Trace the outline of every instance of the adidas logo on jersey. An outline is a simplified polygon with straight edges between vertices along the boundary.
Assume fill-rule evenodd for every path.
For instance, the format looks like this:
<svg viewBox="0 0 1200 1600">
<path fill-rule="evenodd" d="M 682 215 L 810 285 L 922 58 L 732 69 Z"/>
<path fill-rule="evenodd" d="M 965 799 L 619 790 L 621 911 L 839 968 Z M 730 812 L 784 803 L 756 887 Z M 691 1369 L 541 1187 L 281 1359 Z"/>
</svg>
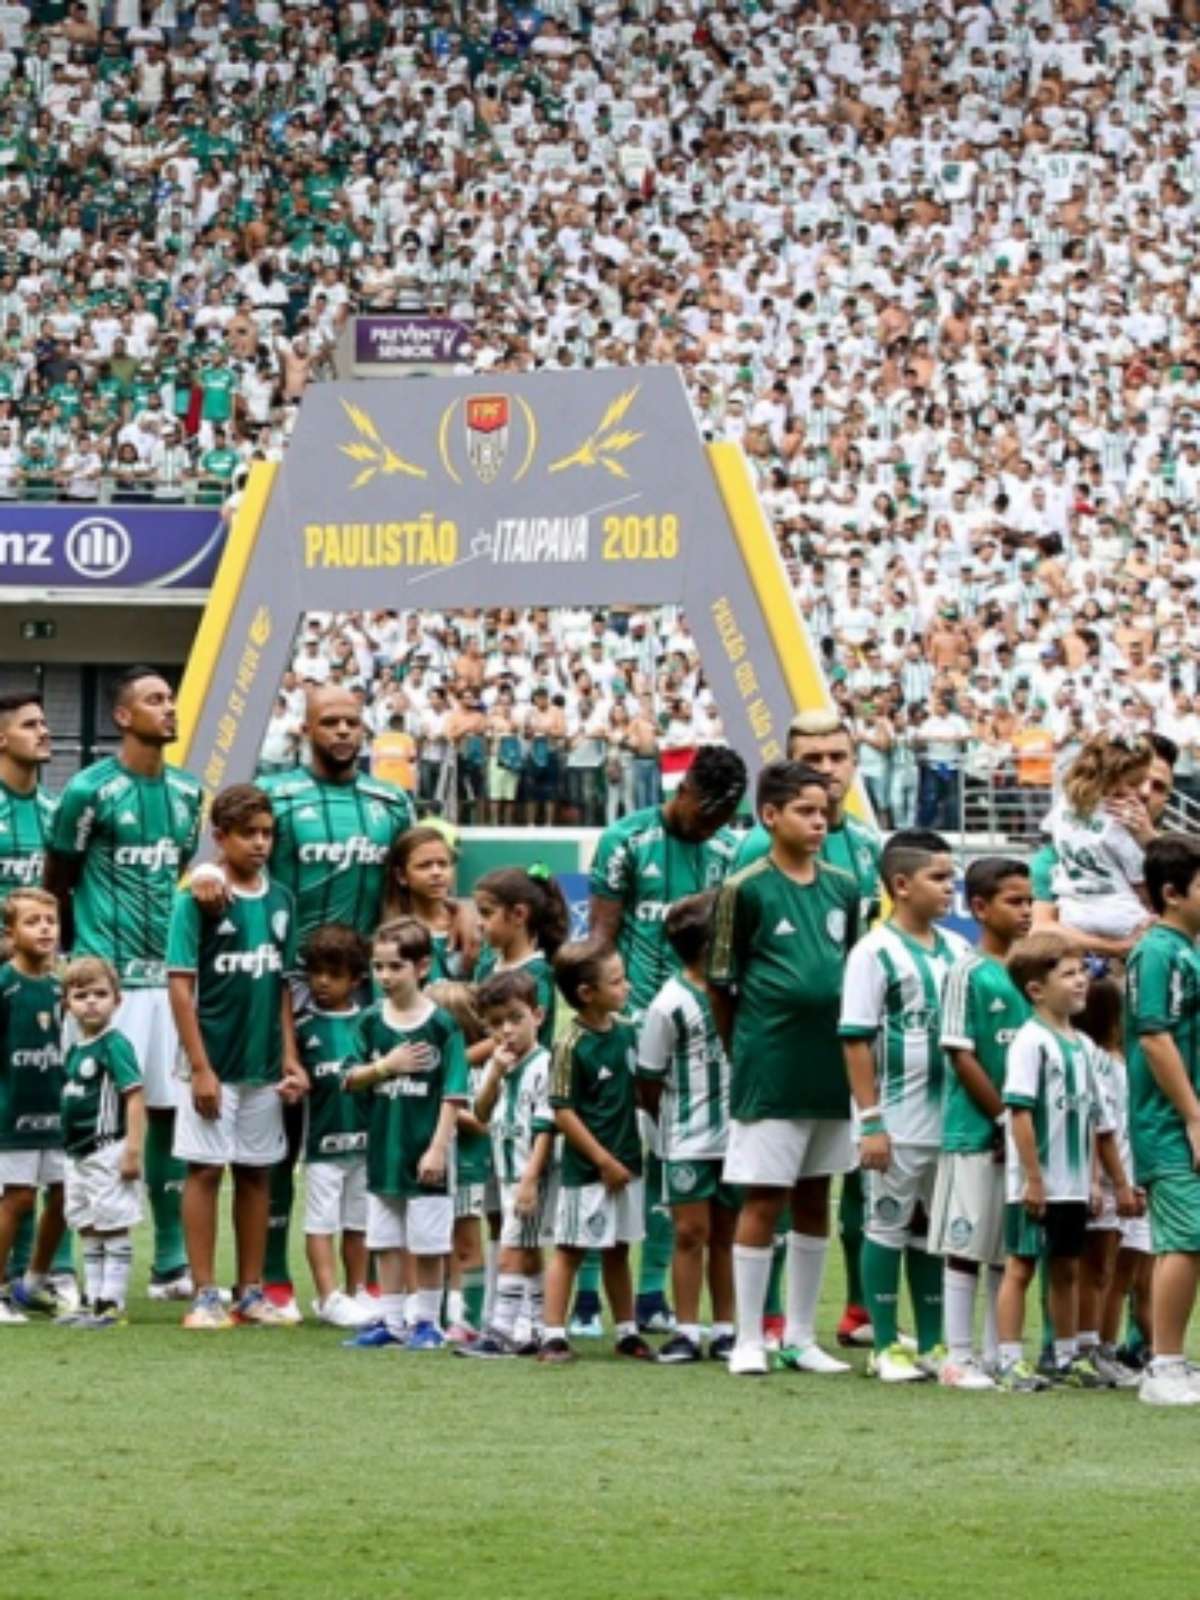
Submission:
<svg viewBox="0 0 1200 1600">
<path fill-rule="evenodd" d="M 597 1075 L 597 1081 L 602 1082 L 610 1080 L 613 1075 L 610 1069 L 606 1067 L 602 1067 Z"/>
<path fill-rule="evenodd" d="M 989 1005 L 989 1013 L 1003 1012 L 1006 1008 L 1006 1002 L 1001 998 L 997 997 Z"/>
<path fill-rule="evenodd" d="M 296 815 L 298 820 L 307 821 L 311 820 L 315 821 L 320 819 L 316 808 L 309 806 L 298 808 Z"/>
<path fill-rule="evenodd" d="M 655 878 L 661 878 L 662 874 L 658 866 L 652 862 L 647 864 L 643 871 L 642 876 L 644 880 Z"/>
<path fill-rule="evenodd" d="M 780 919 L 774 930 L 774 934 L 778 936 L 783 935 L 790 935 L 796 932 L 795 928 L 786 917 Z"/>
<path fill-rule="evenodd" d="M 237 930 L 236 926 L 232 920 L 225 918 L 218 926 L 216 932 L 221 935 L 226 935 L 235 934 Z"/>
<path fill-rule="evenodd" d="M 118 821 L 120 825 L 136 826 L 138 821 L 137 816 L 129 811 L 119 814 Z"/>
</svg>

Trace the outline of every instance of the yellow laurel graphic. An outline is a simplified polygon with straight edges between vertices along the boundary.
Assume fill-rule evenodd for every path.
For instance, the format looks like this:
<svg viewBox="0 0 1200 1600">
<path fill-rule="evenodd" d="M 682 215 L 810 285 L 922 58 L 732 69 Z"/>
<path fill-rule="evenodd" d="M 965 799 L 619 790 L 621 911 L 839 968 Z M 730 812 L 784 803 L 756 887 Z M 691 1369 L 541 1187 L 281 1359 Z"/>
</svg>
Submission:
<svg viewBox="0 0 1200 1600">
<path fill-rule="evenodd" d="M 599 425 L 575 451 L 550 465 L 548 471 L 553 474 L 574 466 L 587 467 L 600 466 L 618 478 L 627 479 L 629 475 L 625 467 L 616 457 L 630 448 L 644 436 L 642 432 L 619 428 L 637 395 L 640 385 L 636 385 L 620 395 L 610 404 Z"/>
<path fill-rule="evenodd" d="M 365 411 L 343 399 L 341 403 L 353 427 L 360 436 L 358 440 L 340 445 L 339 449 L 352 460 L 363 466 L 349 486 L 352 491 L 365 486 L 378 473 L 388 476 L 402 474 L 417 478 L 427 478 L 426 470 L 403 459 L 383 441 L 373 420 Z"/>
<path fill-rule="evenodd" d="M 269 639 L 272 631 L 272 621 L 270 609 L 264 605 L 258 607 L 250 624 L 249 635 L 252 643 L 256 646 L 261 648 Z"/>
</svg>

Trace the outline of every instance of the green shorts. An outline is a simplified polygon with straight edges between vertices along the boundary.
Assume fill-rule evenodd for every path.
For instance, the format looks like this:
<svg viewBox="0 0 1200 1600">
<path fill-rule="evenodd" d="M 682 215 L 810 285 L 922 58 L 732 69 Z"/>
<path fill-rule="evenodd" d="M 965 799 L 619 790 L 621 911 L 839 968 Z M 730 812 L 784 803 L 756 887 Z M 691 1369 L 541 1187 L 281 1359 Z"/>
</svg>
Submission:
<svg viewBox="0 0 1200 1600">
<path fill-rule="evenodd" d="M 723 1182 L 723 1157 L 663 1162 L 663 1200 L 671 1207 L 705 1201 L 715 1201 L 724 1208 L 735 1211 L 740 1210 L 742 1202 L 742 1193 L 739 1187 Z"/>
<path fill-rule="evenodd" d="M 1158 1255 L 1170 1253 L 1200 1254 L 1200 1174 L 1193 1172 L 1168 1173 L 1148 1183 L 1148 1206 L 1153 1254 Z"/>
</svg>

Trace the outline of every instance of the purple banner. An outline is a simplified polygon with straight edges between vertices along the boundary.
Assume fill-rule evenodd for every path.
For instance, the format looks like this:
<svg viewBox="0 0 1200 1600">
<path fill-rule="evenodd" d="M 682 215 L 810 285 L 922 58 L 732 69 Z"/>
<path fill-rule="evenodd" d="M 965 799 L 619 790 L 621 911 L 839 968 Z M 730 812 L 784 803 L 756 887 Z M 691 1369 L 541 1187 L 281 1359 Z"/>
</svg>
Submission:
<svg viewBox="0 0 1200 1600">
<path fill-rule="evenodd" d="M 355 321 L 355 362 L 362 365 L 451 364 L 463 359 L 472 330 L 470 325 L 457 319 L 413 314 L 409 315 L 361 315 Z"/>
<path fill-rule="evenodd" d="M 213 581 L 226 536 L 217 507 L 150 506 L 0 503 L 0 596 L 5 588 L 77 589 L 207 589 Z"/>
</svg>

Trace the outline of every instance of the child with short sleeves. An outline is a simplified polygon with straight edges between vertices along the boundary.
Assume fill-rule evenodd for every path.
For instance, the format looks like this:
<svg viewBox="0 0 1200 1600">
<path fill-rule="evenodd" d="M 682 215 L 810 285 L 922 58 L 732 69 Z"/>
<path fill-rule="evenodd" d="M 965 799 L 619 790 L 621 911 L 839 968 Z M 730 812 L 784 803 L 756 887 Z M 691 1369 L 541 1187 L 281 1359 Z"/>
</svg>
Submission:
<svg viewBox="0 0 1200 1600">
<path fill-rule="evenodd" d="M 142 1218 L 142 1154 L 147 1124 L 141 1072 L 131 1042 L 112 1022 L 122 997 L 115 968 L 103 958 L 86 956 L 74 959 L 63 976 L 64 1003 L 79 1033 L 66 1058 L 61 1103 L 62 1129 L 66 1162 L 65 1207 L 66 1223 L 80 1233 L 85 1273 L 85 1304 L 78 1312 L 61 1315 L 56 1322 L 78 1328 L 103 1329 L 123 1322 L 133 1258 L 131 1231 Z"/>
<path fill-rule="evenodd" d="M 1057 860 L 1051 880 L 1062 925 L 1078 933 L 1094 935 L 1106 941 L 1129 941 L 1150 919 L 1144 886 L 1144 847 L 1119 815 L 1122 807 L 1138 800 L 1153 758 L 1153 749 L 1146 739 L 1128 740 L 1102 733 L 1086 742 L 1064 779 L 1063 796 L 1047 822 Z"/>
<path fill-rule="evenodd" d="M 312 1004 L 297 1021 L 298 1051 L 311 1086 L 305 1102 L 303 1146 L 306 1167 L 305 1222 L 306 1253 L 316 1293 L 313 1309 L 319 1320 L 339 1328 L 359 1328 L 376 1318 L 378 1308 L 366 1289 L 367 1126 L 365 1101 L 346 1092 L 342 1083 L 343 1064 L 350 1055 L 361 1010 L 356 1001 L 369 970 L 369 951 L 363 938 L 350 925 L 331 923 L 313 930 L 300 956 Z M 345 1290 L 339 1287 L 334 1245 L 340 1235 Z"/>
<path fill-rule="evenodd" d="M 454 1135 L 458 1111 L 469 1103 L 467 1060 L 462 1032 L 453 1018 L 422 991 L 434 958 L 430 931 L 413 918 L 401 919 L 381 925 L 372 944 L 372 975 L 383 996 L 360 1016 L 344 1080 L 347 1091 L 368 1097 L 367 1247 L 376 1254 L 382 1318 L 346 1342 L 349 1347 L 375 1349 L 398 1345 L 419 1353 L 440 1349 L 446 1342 L 440 1324 L 445 1258 L 451 1251 L 454 1221 Z M 406 1321 L 405 1274 L 411 1257 L 416 1283 L 412 1328 Z"/>
<path fill-rule="evenodd" d="M 894 833 L 882 855 L 881 874 L 894 906 L 891 918 L 859 940 L 848 959 L 839 1030 L 858 1118 L 867 1207 L 862 1272 L 875 1345 L 868 1371 L 887 1384 L 938 1377 L 946 1353 L 942 1341 L 942 1263 L 930 1250 L 928 1226 L 942 1143 L 945 1059 L 941 1044 L 941 996 L 949 971 L 971 949 L 965 940 L 936 926 L 951 908 L 955 866 L 947 842 L 935 832 L 913 829 Z M 916 1356 L 898 1341 L 897 1307 L 901 1266 L 906 1268 L 916 1327 Z"/>
<path fill-rule="evenodd" d="M 452 1016 L 462 1030 L 468 1063 L 469 1103 L 458 1111 L 455 1142 L 455 1208 L 452 1252 L 449 1260 L 446 1302 L 447 1340 L 456 1347 L 474 1341 L 482 1331 L 485 1289 L 483 1225 L 492 1170 L 491 1140 L 487 1130 L 474 1115 L 473 1103 L 486 1071 L 476 1058 L 487 1061 L 492 1047 L 477 1007 L 474 987 L 464 982 L 443 979 L 429 986 L 429 998 Z"/>
<path fill-rule="evenodd" d="M 1006 1144 L 1005 1272 L 997 1304 L 1000 1365 L 995 1380 L 1000 1389 L 1022 1393 L 1046 1387 L 1048 1381 L 1024 1360 L 1022 1344 L 1027 1289 L 1044 1257 L 1048 1276 L 1048 1308 L 1054 1332 L 1055 1382 L 1067 1387 L 1094 1388 L 1106 1386 L 1091 1362 L 1080 1358 L 1077 1350 L 1079 1265 L 1084 1249 L 1092 1183 L 1093 1139 L 1097 1140 L 1100 1159 L 1114 1186 L 1119 1214 L 1132 1215 L 1137 1204 L 1116 1148 L 1108 1101 L 1101 1088 L 1096 1045 L 1072 1025 L 1087 1003 L 1088 973 L 1068 934 L 1043 930 L 1016 944 L 1009 959 L 1009 975 L 1034 1010 L 1009 1047 L 1003 1098 L 1009 1116 Z"/>
</svg>

